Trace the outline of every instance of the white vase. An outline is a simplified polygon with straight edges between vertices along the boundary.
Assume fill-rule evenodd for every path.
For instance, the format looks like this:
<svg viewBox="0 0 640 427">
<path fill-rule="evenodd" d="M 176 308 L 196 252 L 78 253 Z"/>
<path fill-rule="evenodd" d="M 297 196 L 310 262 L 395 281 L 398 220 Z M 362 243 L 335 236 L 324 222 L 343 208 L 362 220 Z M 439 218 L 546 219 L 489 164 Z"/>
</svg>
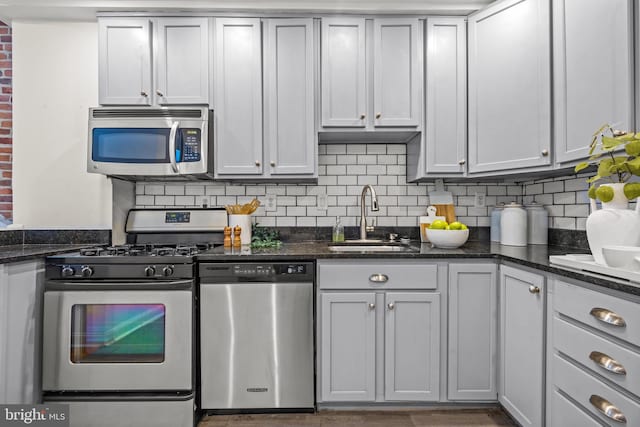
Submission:
<svg viewBox="0 0 640 427">
<path fill-rule="evenodd" d="M 606 265 L 602 252 L 602 247 L 610 245 L 633 246 L 640 246 L 640 202 L 637 202 L 635 211 L 628 209 L 628 201 L 623 191 L 624 183 L 602 184 L 610 187 L 614 190 L 614 198 L 609 202 L 602 202 L 602 208 L 598 211 L 595 199 L 591 199 L 591 213 L 587 219 L 586 224 L 587 237 L 590 249 L 595 260 L 599 264 Z"/>
</svg>

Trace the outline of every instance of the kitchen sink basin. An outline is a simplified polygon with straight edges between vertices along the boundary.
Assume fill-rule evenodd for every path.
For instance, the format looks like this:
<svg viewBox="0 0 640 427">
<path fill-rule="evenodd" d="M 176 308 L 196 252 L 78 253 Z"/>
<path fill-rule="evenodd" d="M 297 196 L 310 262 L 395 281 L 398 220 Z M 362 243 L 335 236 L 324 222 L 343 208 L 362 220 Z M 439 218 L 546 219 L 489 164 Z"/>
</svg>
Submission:
<svg viewBox="0 0 640 427">
<path fill-rule="evenodd" d="M 412 252 L 416 250 L 414 247 L 396 242 L 387 242 L 380 240 L 354 240 L 352 241 L 348 241 L 332 244 L 328 247 L 331 252 L 341 253 L 360 252 Z"/>
</svg>

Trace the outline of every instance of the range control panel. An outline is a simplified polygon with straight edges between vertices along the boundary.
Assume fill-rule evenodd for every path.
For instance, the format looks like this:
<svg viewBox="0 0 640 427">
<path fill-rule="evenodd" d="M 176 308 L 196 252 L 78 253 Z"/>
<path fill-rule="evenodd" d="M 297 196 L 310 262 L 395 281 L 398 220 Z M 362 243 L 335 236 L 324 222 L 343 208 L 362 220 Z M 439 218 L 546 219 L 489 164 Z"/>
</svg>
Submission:
<svg viewBox="0 0 640 427">
<path fill-rule="evenodd" d="M 268 282 L 306 281 L 313 280 L 313 263 L 308 262 L 290 263 L 201 263 L 199 269 L 199 274 L 203 282 L 212 283 L 239 282 L 253 282 L 257 281 Z"/>
</svg>

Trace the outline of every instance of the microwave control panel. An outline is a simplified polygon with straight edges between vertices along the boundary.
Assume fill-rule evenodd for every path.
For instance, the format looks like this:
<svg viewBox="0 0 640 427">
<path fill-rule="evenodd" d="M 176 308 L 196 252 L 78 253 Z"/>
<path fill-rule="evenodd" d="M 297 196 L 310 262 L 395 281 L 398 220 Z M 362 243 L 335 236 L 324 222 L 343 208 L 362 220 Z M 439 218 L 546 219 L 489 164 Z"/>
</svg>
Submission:
<svg viewBox="0 0 640 427">
<path fill-rule="evenodd" d="M 201 130 L 194 128 L 187 128 L 181 129 L 182 143 L 182 162 L 197 162 L 201 160 Z"/>
</svg>

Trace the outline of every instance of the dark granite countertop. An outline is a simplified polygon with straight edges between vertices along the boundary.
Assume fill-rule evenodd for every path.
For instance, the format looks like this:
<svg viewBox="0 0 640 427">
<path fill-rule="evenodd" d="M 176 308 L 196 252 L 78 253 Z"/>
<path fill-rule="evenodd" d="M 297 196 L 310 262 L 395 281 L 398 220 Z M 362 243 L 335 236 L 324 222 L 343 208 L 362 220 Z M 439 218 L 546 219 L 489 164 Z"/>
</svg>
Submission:
<svg viewBox="0 0 640 427">
<path fill-rule="evenodd" d="M 206 262 L 283 260 L 348 259 L 442 259 L 453 260 L 476 259 L 494 259 L 517 264 L 619 291 L 640 296 L 640 286 L 626 283 L 622 281 L 611 280 L 561 268 L 551 265 L 548 256 L 581 253 L 590 253 L 586 250 L 563 246 L 529 245 L 525 247 L 519 247 L 507 246 L 484 241 L 468 241 L 463 247 L 456 249 L 442 249 L 432 248 L 430 244 L 423 244 L 419 245 L 414 242 L 408 250 L 399 252 L 359 252 L 337 253 L 329 250 L 330 243 L 323 241 L 309 241 L 305 242 L 283 243 L 281 247 L 276 249 L 257 249 L 225 250 L 219 247 L 212 251 L 197 255 L 198 260 Z"/>
<path fill-rule="evenodd" d="M 24 244 L 26 245 L 17 244 L 15 245 L 8 245 L 0 246 L 0 263 L 8 263 L 28 260 L 42 258 L 51 255 L 74 251 L 87 247 L 95 246 L 95 244 Z"/>
</svg>

